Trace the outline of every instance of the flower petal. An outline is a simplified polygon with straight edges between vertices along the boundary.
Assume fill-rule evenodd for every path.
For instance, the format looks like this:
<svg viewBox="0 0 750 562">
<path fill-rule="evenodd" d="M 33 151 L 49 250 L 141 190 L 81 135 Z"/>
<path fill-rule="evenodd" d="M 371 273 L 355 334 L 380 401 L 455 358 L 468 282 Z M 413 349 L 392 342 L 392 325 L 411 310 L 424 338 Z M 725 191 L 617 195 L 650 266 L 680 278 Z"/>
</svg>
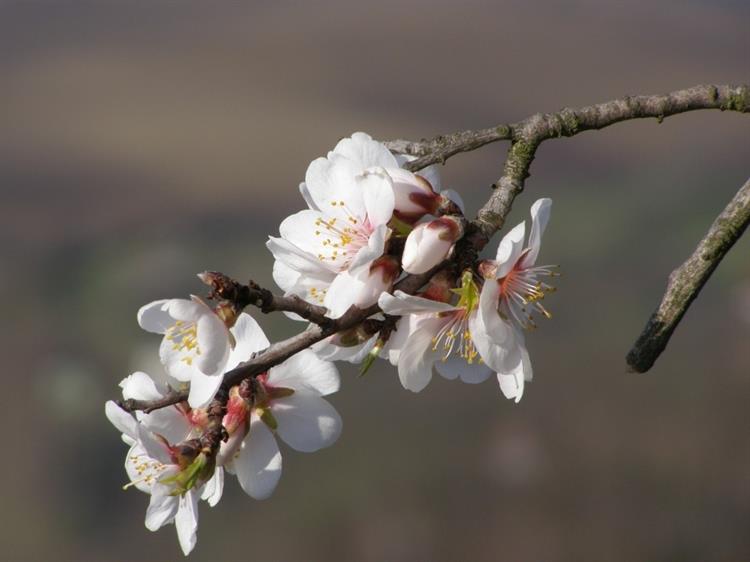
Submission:
<svg viewBox="0 0 750 562">
<path fill-rule="evenodd" d="M 314 394 L 296 393 L 285 398 L 276 400 L 271 403 L 271 409 L 278 424 L 277 435 L 295 450 L 303 452 L 312 452 L 331 445 L 337 440 L 341 432 L 342 422 L 338 412 L 324 399 Z"/>
<path fill-rule="evenodd" d="M 224 322 L 212 310 L 210 312 L 201 315 L 197 322 L 197 341 L 200 352 L 194 359 L 196 366 L 205 374 L 214 374 L 224 367 L 229 356 L 230 349 L 229 338 L 229 332 Z"/>
<path fill-rule="evenodd" d="M 493 370 L 486 365 L 478 362 L 468 363 L 463 358 L 451 356 L 445 361 L 435 361 L 435 369 L 445 378 L 452 380 L 458 376 L 463 382 L 470 384 L 477 384 L 485 381 L 493 374 Z"/>
<path fill-rule="evenodd" d="M 241 363 L 250 359 L 253 353 L 266 349 L 270 344 L 262 329 L 254 318 L 250 315 L 243 312 L 238 317 L 234 326 L 230 329 L 235 341 L 235 347 L 231 350 L 229 358 L 224 369 L 226 371 L 233 369 Z"/>
<path fill-rule="evenodd" d="M 497 311 L 497 304 L 499 296 L 499 284 L 494 280 L 487 280 L 481 291 L 478 310 L 469 317 L 469 326 L 473 342 L 483 361 L 491 368 L 498 372 L 502 372 L 516 365 L 520 359 L 520 348 L 516 339 L 517 332 L 512 325 L 501 318 Z"/>
<path fill-rule="evenodd" d="M 187 322 L 194 322 L 202 315 L 210 312 L 210 308 L 196 297 L 194 300 L 182 299 L 172 299 L 168 301 L 168 309 L 170 316 L 176 320 Z"/>
<path fill-rule="evenodd" d="M 355 180 L 358 188 L 362 191 L 362 195 L 368 218 L 371 225 L 375 227 L 387 224 L 391 219 L 393 214 L 395 201 L 392 180 L 385 170 L 381 168 L 374 168 L 365 171 L 363 174 L 356 176 Z"/>
<path fill-rule="evenodd" d="M 179 498 L 179 504 L 175 520 L 175 524 L 179 542 L 183 552 L 186 556 L 192 551 L 195 546 L 197 539 L 198 515 L 198 496 L 195 490 L 190 490 Z"/>
<path fill-rule="evenodd" d="M 381 224 L 370 234 L 367 245 L 359 249 L 355 257 L 349 265 L 349 270 L 353 271 L 357 269 L 371 264 L 371 262 L 381 256 L 384 251 L 386 241 L 390 235 L 391 231 L 385 224 Z"/>
<path fill-rule="evenodd" d="M 154 333 L 162 334 L 170 327 L 174 324 L 174 319 L 168 314 L 168 299 L 154 301 L 141 307 L 137 314 L 138 325 L 145 330 Z"/>
<path fill-rule="evenodd" d="M 268 498 L 273 492 L 281 475 L 282 467 L 282 458 L 275 437 L 263 422 L 253 413 L 251 419 L 250 430 L 233 464 L 234 471 L 243 490 L 250 496 L 259 500 Z"/>
<path fill-rule="evenodd" d="M 195 409 L 204 407 L 208 405 L 214 397 L 223 379 L 223 374 L 217 375 L 207 375 L 197 370 L 194 374 L 191 380 L 188 402 L 191 408 Z"/>
<path fill-rule="evenodd" d="M 224 480 L 224 471 L 222 467 L 217 467 L 214 472 L 213 476 L 206 482 L 201 495 L 201 499 L 207 501 L 210 506 L 213 507 L 219 502 L 223 494 Z"/>
<path fill-rule="evenodd" d="M 545 230 L 550 217 L 551 211 L 552 200 L 548 198 L 543 198 L 536 201 L 531 208 L 532 224 L 528 244 L 529 252 L 523 257 L 523 267 L 530 267 L 535 264 L 540 250 L 542 236 Z"/>
<path fill-rule="evenodd" d="M 397 289 L 392 295 L 388 293 L 384 293 L 378 298 L 378 303 L 383 312 L 390 315 L 402 316 L 410 314 L 435 313 L 446 312 L 456 310 L 455 306 L 445 303 L 407 294 Z"/>
<path fill-rule="evenodd" d="M 308 188 L 305 182 L 301 182 L 299 186 L 299 190 L 303 198 L 310 209 L 318 211 L 320 210 L 313 200 Z"/>
<path fill-rule="evenodd" d="M 314 352 L 308 349 L 301 351 L 277 366 L 271 368 L 268 374 L 267 382 L 272 386 L 290 388 L 298 392 L 312 393 L 320 396 L 324 396 L 338 391 L 340 386 L 340 377 L 336 368 L 332 363 L 319 359 Z"/>
<path fill-rule="evenodd" d="M 197 366 L 190 360 L 184 360 L 186 356 L 185 350 L 176 345 L 170 340 L 165 337 L 160 344 L 159 353 L 160 359 L 168 375 L 179 381 L 184 382 L 190 381 L 195 374 L 200 372 Z"/>
<path fill-rule="evenodd" d="M 138 435 L 138 426 L 137 422 L 132 415 L 128 413 L 117 405 L 114 401 L 110 400 L 105 403 L 105 414 L 108 419 L 115 427 L 120 432 L 134 439 L 136 439 Z"/>
<path fill-rule="evenodd" d="M 156 531 L 164 525 L 172 522 L 178 510 L 178 506 L 179 502 L 177 497 L 164 494 L 152 494 L 150 500 L 146 513 L 145 524 L 146 528 L 151 531 Z"/>
<path fill-rule="evenodd" d="M 437 356 L 432 350 L 433 339 L 449 319 L 441 318 L 428 318 L 411 335 L 401 350 L 398 363 L 398 374 L 403 387 L 414 392 L 419 392 L 425 388 L 432 378 L 432 368 Z"/>
<path fill-rule="evenodd" d="M 349 138 L 345 138 L 340 141 L 333 150 L 334 153 L 344 156 L 357 163 L 362 169 L 376 166 L 387 167 L 398 167 L 397 160 L 385 146 L 385 145 L 372 139 L 370 135 L 362 132 L 356 132 Z"/>
<path fill-rule="evenodd" d="M 316 355 L 321 359 L 327 361 L 344 361 L 355 364 L 359 364 L 372 349 L 377 341 L 377 335 L 375 335 L 363 343 L 352 346 L 341 346 L 334 343 L 336 336 L 332 336 L 314 344 L 311 348 Z"/>
<path fill-rule="evenodd" d="M 360 191 L 355 188 L 355 176 L 362 173 L 363 169 L 360 164 L 344 156 L 330 152 L 328 158 L 318 158 L 311 163 L 306 171 L 305 182 L 309 193 L 315 205 L 327 215 L 346 220 L 351 216 L 363 218 L 365 214 L 364 202 Z M 345 205 L 339 205 L 342 200 Z"/>
<path fill-rule="evenodd" d="M 316 253 L 315 255 L 305 252 L 283 238 L 269 237 L 266 246 L 273 255 L 276 260 L 283 262 L 293 269 L 304 274 L 322 275 L 326 271 L 332 271 L 333 265 L 329 266 L 327 262 L 320 260 Z"/>
<path fill-rule="evenodd" d="M 498 280 L 508 274 L 516 263 L 522 252 L 525 233 L 525 224 L 523 221 L 505 235 L 499 244 L 496 259 L 498 268 L 495 276 Z"/>
</svg>

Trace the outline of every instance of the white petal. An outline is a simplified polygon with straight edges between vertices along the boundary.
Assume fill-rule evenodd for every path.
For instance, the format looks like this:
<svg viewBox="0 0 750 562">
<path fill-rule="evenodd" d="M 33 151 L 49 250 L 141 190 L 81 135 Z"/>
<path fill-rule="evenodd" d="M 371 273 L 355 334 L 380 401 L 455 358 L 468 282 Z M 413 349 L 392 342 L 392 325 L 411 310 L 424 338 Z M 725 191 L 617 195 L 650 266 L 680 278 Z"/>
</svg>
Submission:
<svg viewBox="0 0 750 562">
<path fill-rule="evenodd" d="M 110 400 L 105 403 L 105 414 L 108 419 L 115 427 L 120 432 L 134 439 L 136 439 L 138 435 L 137 423 L 133 416 L 118 406 L 115 402 Z"/>
<path fill-rule="evenodd" d="M 144 454 L 154 460 L 166 465 L 170 465 L 172 463 L 170 454 L 167 446 L 163 441 L 159 439 L 150 431 L 146 429 L 142 424 L 137 425 L 137 438 L 138 446 L 142 448 Z"/>
<path fill-rule="evenodd" d="M 512 270 L 523 250 L 523 246 L 525 231 L 525 223 L 521 222 L 504 236 L 499 245 L 496 257 L 498 268 L 495 277 L 499 279 L 503 277 Z"/>
<path fill-rule="evenodd" d="M 219 375 L 207 375 L 200 372 L 196 372 L 191 380 L 188 402 L 192 409 L 202 408 L 208 405 L 214 397 L 223 379 L 223 374 Z"/>
<path fill-rule="evenodd" d="M 299 186 L 299 190 L 303 198 L 310 209 L 319 211 L 320 210 L 313 200 L 305 182 L 301 182 Z"/>
<path fill-rule="evenodd" d="M 229 332 L 223 321 L 214 312 L 211 312 L 201 315 L 197 322 L 197 336 L 200 353 L 195 357 L 194 362 L 201 372 L 208 374 L 214 374 L 223 368 L 229 356 L 230 349 L 229 338 Z"/>
<path fill-rule="evenodd" d="M 458 206 L 462 213 L 465 213 L 465 205 L 463 199 L 460 194 L 456 191 L 451 189 L 447 189 L 440 192 L 441 196 L 448 199 L 454 203 Z"/>
<path fill-rule="evenodd" d="M 234 463 L 233 467 L 242 488 L 249 496 L 259 500 L 268 498 L 273 492 L 281 475 L 282 467 L 282 458 L 275 437 L 260 419 L 254 413 L 251 418 L 250 430 Z"/>
<path fill-rule="evenodd" d="M 383 293 L 378 300 L 378 304 L 385 314 L 399 316 L 411 314 L 446 312 L 456 310 L 455 306 L 445 303 L 407 294 L 397 289 L 392 295 L 388 293 Z"/>
<path fill-rule="evenodd" d="M 402 267 L 407 273 L 418 274 L 425 273 L 443 261 L 447 256 L 454 241 L 450 228 L 443 225 L 443 219 L 437 219 L 428 223 L 423 223 L 414 228 L 407 237 L 402 256 Z"/>
<path fill-rule="evenodd" d="M 356 132 L 349 138 L 341 139 L 332 152 L 344 156 L 357 163 L 362 169 L 377 166 L 385 167 L 385 168 L 398 166 L 396 159 L 386 147 L 381 143 L 372 139 L 368 134 L 361 132 Z"/>
<path fill-rule="evenodd" d="M 201 495 L 201 499 L 207 501 L 212 508 L 220 501 L 223 493 L 224 481 L 224 471 L 222 467 L 217 467 L 214 472 L 213 476 L 206 483 Z"/>
<path fill-rule="evenodd" d="M 411 335 L 401 350 L 398 363 L 398 374 L 403 387 L 414 392 L 419 392 L 425 388 L 432 378 L 432 368 L 437 356 L 432 350 L 433 339 L 449 319 L 439 318 L 431 318 L 421 323 L 419 327 Z"/>
<path fill-rule="evenodd" d="M 175 524 L 179 542 L 183 552 L 186 556 L 192 551 L 195 546 L 197 539 L 198 515 L 198 496 L 194 490 L 190 490 L 179 498 L 179 504 L 177 513 L 175 517 Z"/>
<path fill-rule="evenodd" d="M 355 176 L 363 172 L 363 168 L 359 163 L 339 154 L 330 153 L 328 158 L 318 158 L 309 165 L 305 179 L 308 191 L 315 205 L 326 215 L 333 216 L 347 221 L 350 215 L 362 219 L 366 213 L 361 193 L 355 186 Z M 339 205 L 339 201 L 344 201 L 344 206 Z"/>
<path fill-rule="evenodd" d="M 340 386 L 340 379 L 338 371 L 332 363 L 319 359 L 314 352 L 308 349 L 301 351 L 277 366 L 271 368 L 268 374 L 267 382 L 273 386 L 293 389 L 297 392 L 304 392 L 324 396 L 338 391 Z"/>
<path fill-rule="evenodd" d="M 381 168 L 366 170 L 363 174 L 356 177 L 357 187 L 361 190 L 367 214 L 370 224 L 375 227 L 387 224 L 392 218 L 394 207 L 394 195 L 392 181 L 389 175 Z"/>
<path fill-rule="evenodd" d="M 360 248 L 355 257 L 349 265 L 349 270 L 353 271 L 368 265 L 383 254 L 386 241 L 390 235 L 391 231 L 385 224 L 381 224 L 369 235 L 367 246 Z"/>
<path fill-rule="evenodd" d="M 329 288 L 324 299 L 324 304 L 328 310 L 327 315 L 332 318 L 340 318 L 352 305 L 365 308 L 376 303 L 383 292 L 390 290 L 393 279 L 389 279 L 380 268 L 375 268 L 372 272 L 366 267 L 353 272 L 346 271 L 338 275 Z"/>
<path fill-rule="evenodd" d="M 342 424 L 339 413 L 324 399 L 314 394 L 296 393 L 291 396 L 276 400 L 271 403 L 271 409 L 278 424 L 277 433 L 281 439 L 294 449 L 303 452 L 312 452 L 328 446 L 334 443 L 340 435 Z"/>
<path fill-rule="evenodd" d="M 154 301 L 141 307 L 137 314 L 138 325 L 145 330 L 154 333 L 162 334 L 170 327 L 174 324 L 174 319 L 168 314 L 168 299 Z"/>
<path fill-rule="evenodd" d="M 188 355 L 184 349 L 181 349 L 165 337 L 160 344 L 159 353 L 160 359 L 168 375 L 182 382 L 187 382 L 191 380 L 194 375 L 200 371 L 195 363 L 184 360 Z"/>
<path fill-rule="evenodd" d="M 336 336 L 332 336 L 314 344 L 311 348 L 318 358 L 327 361 L 344 361 L 355 364 L 361 363 L 374 346 L 377 340 L 377 336 L 375 335 L 363 343 L 352 346 L 340 346 L 335 343 Z"/>
<path fill-rule="evenodd" d="M 211 311 L 206 304 L 199 300 L 177 299 L 171 299 L 168 303 L 168 309 L 170 316 L 176 320 L 187 322 L 195 321 L 202 315 Z"/>
<path fill-rule="evenodd" d="M 315 255 L 305 252 L 291 243 L 282 238 L 270 237 L 266 244 L 266 246 L 273 255 L 276 260 L 281 261 L 294 270 L 304 274 L 323 275 L 325 271 L 332 271 L 327 262 L 322 261 Z"/>
<path fill-rule="evenodd" d="M 155 494 L 151 496 L 149 505 L 146 512 L 145 525 L 148 530 L 153 531 L 157 530 L 166 524 L 171 523 L 177 513 L 179 501 L 177 497 L 164 494 Z"/>
<path fill-rule="evenodd" d="M 279 225 L 279 232 L 284 240 L 314 259 L 321 254 L 328 256 L 332 253 L 323 245 L 325 241 L 334 235 L 329 236 L 328 231 L 324 223 L 330 220 L 326 215 L 318 211 L 308 210 L 302 210 L 288 217 Z"/>
<path fill-rule="evenodd" d="M 387 358 L 391 365 L 396 366 L 398 361 L 401 350 L 405 344 L 412 332 L 416 330 L 419 316 L 409 314 L 400 319 L 396 323 L 395 328 L 384 347 L 381 355 Z M 424 319 L 423 315 L 421 318 Z"/>
<path fill-rule="evenodd" d="M 439 166 L 437 165 L 431 165 L 415 172 L 418 175 L 422 177 L 429 182 L 432 188 L 436 193 L 440 192 L 442 184 Z M 462 201 L 459 205 L 463 211 Z M 454 200 L 454 202 L 459 203 L 459 202 Z"/>
<path fill-rule="evenodd" d="M 125 399 L 147 400 L 154 400 L 162 398 L 163 394 L 157 387 L 153 379 L 147 374 L 143 372 L 135 372 L 121 381 L 119 385 L 122 389 L 122 394 Z"/>
<path fill-rule="evenodd" d="M 501 318 L 497 311 L 497 306 L 499 295 L 499 284 L 494 280 L 487 280 L 481 291 L 478 310 L 469 317 L 469 326 L 472 339 L 478 352 L 485 363 L 494 370 L 501 372 L 517 364 L 520 359 L 520 348 L 516 338 L 517 332 L 511 324 Z"/>
<path fill-rule="evenodd" d="M 469 365 L 467 361 L 460 357 L 451 356 L 445 361 L 435 361 L 435 368 L 441 375 L 450 380 L 454 379 L 458 376 L 463 382 L 471 384 L 477 384 L 485 381 L 493 374 L 493 370 L 486 365 L 476 361 Z"/>
<path fill-rule="evenodd" d="M 501 390 L 506 398 L 513 400 L 517 403 L 521 400 L 524 390 L 524 379 L 522 362 L 519 362 L 515 369 L 504 373 L 498 372 L 497 376 Z"/>
<path fill-rule="evenodd" d="M 266 349 L 270 344 L 262 329 L 254 318 L 248 314 L 243 312 L 238 317 L 234 325 L 230 330 L 235 340 L 235 347 L 231 352 L 224 371 L 231 370 L 241 363 L 250 359 L 253 353 Z"/>
<path fill-rule="evenodd" d="M 529 251 L 524 257 L 523 263 L 524 267 L 530 267 L 535 264 L 540 250 L 542 236 L 545 230 L 550 217 L 551 211 L 552 200 L 548 198 L 543 198 L 536 201 L 531 207 L 532 225 L 528 245 Z"/>
</svg>

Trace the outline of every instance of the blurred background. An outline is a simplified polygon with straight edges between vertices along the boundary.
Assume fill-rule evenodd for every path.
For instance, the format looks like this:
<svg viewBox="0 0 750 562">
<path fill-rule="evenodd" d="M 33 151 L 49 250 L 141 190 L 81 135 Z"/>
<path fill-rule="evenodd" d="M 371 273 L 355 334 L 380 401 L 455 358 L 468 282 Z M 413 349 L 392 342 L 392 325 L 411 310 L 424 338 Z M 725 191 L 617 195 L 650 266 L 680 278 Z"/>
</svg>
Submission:
<svg viewBox="0 0 750 562">
<path fill-rule="evenodd" d="M 742 0 L 593 1 L 291 2 L 0 2 L 0 283 L 9 320 L 2 331 L 4 459 L 0 542 L 6 561 L 161 561 L 182 559 L 173 527 L 151 534 L 142 525 L 148 498 L 134 489 L 123 492 L 125 447 L 103 416 L 103 402 L 118 395 L 117 383 L 135 369 L 156 372 L 158 337 L 140 332 L 134 317 L 139 306 L 154 299 L 205 292 L 194 273 L 210 268 L 272 287 L 271 258 L 263 243 L 284 217 L 304 207 L 297 190 L 308 163 L 353 131 L 363 130 L 380 139 L 421 137 L 518 120 L 532 113 L 598 102 L 629 94 L 660 93 L 701 83 L 738 83 L 750 80 L 750 4 Z M 331 399 L 345 420 L 344 434 L 334 447 L 308 456 L 284 448 L 284 476 L 271 500 L 252 501 L 231 481 L 218 508 L 202 506 L 199 539 L 191 560 L 529 560 L 750 560 L 750 446 L 747 407 L 750 390 L 750 236 L 740 241 L 721 265 L 650 374 L 627 374 L 623 358 L 661 296 L 668 273 L 686 258 L 721 209 L 750 174 L 749 116 L 705 111 L 654 121 L 631 122 L 543 145 L 507 226 L 524 219 L 535 198 L 549 195 L 556 202 L 540 260 L 563 266 L 558 292 L 548 300 L 554 316 L 528 339 L 536 377 L 519 406 L 503 399 L 495 381 L 473 386 L 437 379 L 419 396 L 401 389 L 395 371 L 382 365 L 360 380 L 350 365 L 342 365 L 342 391 Z M 471 214 L 485 200 L 502 167 L 505 144 L 452 158 L 444 168 L 444 184 L 463 193 Z M 256 315 L 273 340 L 291 335 L 300 325 Z"/>
</svg>

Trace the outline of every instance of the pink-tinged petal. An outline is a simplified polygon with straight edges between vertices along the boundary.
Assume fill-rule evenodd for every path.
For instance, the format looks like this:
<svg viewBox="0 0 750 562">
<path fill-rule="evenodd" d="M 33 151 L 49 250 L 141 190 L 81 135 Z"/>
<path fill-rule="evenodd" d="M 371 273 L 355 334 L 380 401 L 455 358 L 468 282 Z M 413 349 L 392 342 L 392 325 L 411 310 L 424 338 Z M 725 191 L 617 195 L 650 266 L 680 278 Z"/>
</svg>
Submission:
<svg viewBox="0 0 750 562">
<path fill-rule="evenodd" d="M 357 188 L 361 190 L 367 215 L 371 225 L 375 227 L 387 224 L 392 218 L 394 207 L 394 195 L 393 186 L 391 178 L 383 168 L 375 168 L 366 171 L 355 178 Z"/>
<path fill-rule="evenodd" d="M 201 499 L 207 501 L 210 506 L 213 507 L 219 502 L 223 494 L 224 480 L 224 471 L 221 467 L 217 467 L 215 470 L 213 475 L 206 483 L 201 494 Z"/>
<path fill-rule="evenodd" d="M 349 138 L 345 138 L 340 141 L 333 150 L 334 153 L 341 155 L 351 160 L 356 163 L 363 169 L 376 166 L 388 168 L 398 166 L 397 160 L 385 146 L 381 143 L 372 139 L 368 134 L 361 132 L 356 132 Z"/>
<path fill-rule="evenodd" d="M 210 310 L 206 304 L 199 300 L 175 299 L 171 299 L 168 303 L 168 309 L 169 313 L 175 320 L 179 320 L 185 322 L 192 322 L 197 320 L 202 315 Z"/>
<path fill-rule="evenodd" d="M 229 332 L 225 324 L 216 314 L 211 311 L 200 316 L 197 322 L 197 342 L 200 353 L 194 358 L 194 362 L 200 371 L 206 374 L 214 374 L 224 367 L 229 356 L 230 351 Z"/>
<path fill-rule="evenodd" d="M 281 439 L 294 449 L 301 452 L 313 452 L 333 444 L 338 438 L 341 432 L 342 422 L 338 413 L 326 400 L 314 394 L 296 393 L 290 396 L 271 402 L 271 410 L 278 424 L 277 433 Z"/>
<path fill-rule="evenodd" d="M 505 235 L 499 244 L 496 259 L 498 268 L 496 274 L 496 278 L 499 279 L 505 276 L 512 270 L 523 250 L 523 246 L 525 233 L 525 224 L 523 221 Z"/>
<path fill-rule="evenodd" d="M 267 383 L 276 387 L 290 388 L 299 393 L 304 392 L 324 396 L 338 391 L 340 386 L 340 379 L 338 371 L 332 363 L 319 359 L 314 352 L 308 349 L 294 355 L 279 365 L 271 368 L 268 374 Z"/>
<path fill-rule="evenodd" d="M 442 262 L 447 256 L 453 244 L 462 234 L 462 230 L 457 222 L 447 217 L 443 217 L 418 225 L 410 232 L 406 240 L 402 257 L 402 264 L 404 271 L 414 274 L 420 274 L 425 273 Z"/>
<path fill-rule="evenodd" d="M 497 311 L 497 304 L 499 296 L 499 284 L 494 280 L 487 280 L 483 286 L 477 311 L 469 317 L 469 327 L 473 342 L 483 361 L 490 367 L 496 371 L 504 371 L 510 366 L 517 364 L 520 359 L 520 350 L 516 337 L 516 331 L 512 325 L 501 318 Z"/>
<path fill-rule="evenodd" d="M 241 313 L 238 317 L 234 326 L 230 329 L 235 341 L 235 346 L 232 350 L 224 370 L 227 371 L 233 369 L 241 363 L 249 360 L 253 354 L 267 348 L 270 344 L 262 329 L 254 318 L 246 313 Z"/>
<path fill-rule="evenodd" d="M 219 375 L 207 375 L 200 372 L 196 372 L 191 380 L 188 402 L 191 408 L 195 409 L 207 406 L 214 397 L 223 379 L 223 374 Z"/>
<path fill-rule="evenodd" d="M 400 168 L 386 170 L 391 179 L 394 196 L 394 210 L 398 213 L 400 218 L 406 218 L 411 222 L 419 219 L 427 213 L 435 213 L 439 204 L 439 196 L 433 189 L 429 181 L 421 176 Z"/>
<path fill-rule="evenodd" d="M 175 517 L 175 524 L 180 545 L 185 557 L 195 548 L 197 540 L 198 514 L 198 496 L 195 490 L 191 490 L 179 497 L 179 503 L 177 513 Z"/>
<path fill-rule="evenodd" d="M 455 306 L 445 303 L 407 294 L 397 289 L 392 295 L 388 293 L 383 293 L 378 300 L 378 304 L 385 314 L 399 316 L 411 314 L 434 313 L 447 312 L 456 310 Z"/>
<path fill-rule="evenodd" d="M 251 418 L 250 430 L 234 463 L 233 468 L 243 491 L 253 498 L 260 500 L 268 498 L 273 493 L 281 475 L 282 467 L 282 458 L 275 437 L 267 427 L 254 413 Z"/>
<path fill-rule="evenodd" d="M 411 335 L 401 350 L 398 363 L 398 374 L 403 387 L 414 392 L 420 392 L 428 385 L 432 377 L 432 367 L 438 356 L 432 349 L 433 345 L 433 339 L 448 320 L 443 318 L 430 318 L 422 323 Z"/>
<path fill-rule="evenodd" d="M 141 328 L 149 332 L 161 334 L 165 333 L 167 329 L 174 324 L 174 319 L 169 315 L 168 308 L 169 299 L 165 299 L 155 301 L 141 307 L 137 314 L 138 323 Z"/>
<path fill-rule="evenodd" d="M 381 224 L 370 234 L 367 245 L 360 248 L 355 257 L 349 265 L 349 270 L 351 271 L 368 266 L 376 259 L 383 254 L 386 242 L 390 235 L 391 231 L 385 224 Z"/>
<path fill-rule="evenodd" d="M 328 158 L 318 158 L 309 165 L 305 179 L 308 191 L 315 205 L 324 213 L 329 216 L 333 216 L 341 220 L 347 220 L 350 216 L 363 218 L 365 214 L 364 202 L 360 191 L 355 188 L 355 176 L 361 173 L 363 169 L 359 164 L 339 154 L 329 153 Z M 344 205 L 340 205 L 340 201 L 344 201 Z"/>
<path fill-rule="evenodd" d="M 299 191 L 306 203 L 310 209 L 318 211 L 320 210 L 317 205 L 314 201 L 305 182 L 301 182 L 299 186 Z"/>
<path fill-rule="evenodd" d="M 105 414 L 108 420 L 114 425 L 117 430 L 133 439 L 137 439 L 138 434 L 137 423 L 133 416 L 118 406 L 115 402 L 110 400 L 105 403 Z"/>
<path fill-rule="evenodd" d="M 445 361 L 439 360 L 435 362 L 435 368 L 443 377 L 452 380 L 459 377 L 463 383 L 473 384 L 477 384 L 485 381 L 493 374 L 493 370 L 481 363 L 477 362 L 469 364 L 463 358 L 451 356 Z"/>
<path fill-rule="evenodd" d="M 540 249 L 542 237 L 548 223 L 550 217 L 551 211 L 552 200 L 548 198 L 543 198 L 536 201 L 531 208 L 532 225 L 528 245 L 529 250 L 523 259 L 523 267 L 532 267 L 536 262 Z"/>
<path fill-rule="evenodd" d="M 172 522 L 177 514 L 179 502 L 178 497 L 165 494 L 152 494 L 146 514 L 145 523 L 146 528 L 151 531 L 156 531 L 164 525 Z"/>
</svg>

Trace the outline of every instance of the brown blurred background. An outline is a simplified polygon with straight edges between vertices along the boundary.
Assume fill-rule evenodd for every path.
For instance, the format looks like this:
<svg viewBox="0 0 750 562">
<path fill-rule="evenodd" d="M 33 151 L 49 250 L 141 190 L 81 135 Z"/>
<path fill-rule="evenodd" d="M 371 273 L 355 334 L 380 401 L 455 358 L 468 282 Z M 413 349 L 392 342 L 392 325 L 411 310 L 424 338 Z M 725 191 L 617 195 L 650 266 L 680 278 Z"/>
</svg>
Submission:
<svg viewBox="0 0 750 562">
<path fill-rule="evenodd" d="M 346 2 L 1 2 L 0 7 L 0 280 L 8 315 L 2 330 L 4 451 L 0 559 L 16 561 L 159 561 L 182 559 L 173 527 L 151 534 L 142 525 L 148 497 L 134 490 L 123 492 L 125 447 L 103 416 L 103 402 L 118 395 L 117 381 L 136 369 L 156 371 L 158 338 L 140 332 L 135 321 L 136 307 L 153 299 L 204 292 L 194 273 L 209 268 L 271 286 L 271 258 L 263 243 L 283 218 L 304 206 L 296 190 L 308 163 L 353 131 L 364 130 L 379 138 L 417 138 L 516 120 L 531 113 L 603 101 L 626 94 L 659 93 L 700 83 L 750 81 L 750 6 L 746 1 L 524 2 Z M 393 370 L 379 367 L 360 380 L 354 368 L 342 365 L 343 391 L 331 399 L 346 422 L 337 446 L 309 456 L 284 449 L 284 475 L 273 498 L 261 503 L 245 497 L 233 481 L 217 509 L 202 505 L 198 545 L 190 560 L 531 560 L 750 560 L 750 346 L 750 237 L 741 241 L 724 261 L 651 374 L 626 374 L 624 355 L 658 300 L 669 271 L 686 257 L 716 215 L 750 174 L 750 117 L 701 111 L 657 122 L 633 122 L 543 145 L 508 225 L 521 221 L 537 196 L 551 196 L 556 201 L 541 260 L 562 265 L 564 275 L 550 304 L 555 316 L 528 339 L 536 376 L 520 406 L 504 401 L 494 381 L 475 387 L 437 379 L 419 396 L 402 389 Z M 462 191 L 473 213 L 497 178 L 506 146 L 496 145 L 452 159 L 444 169 L 445 184 Z M 273 339 L 288 335 L 300 326 L 268 317 L 258 318 Z"/>
</svg>

